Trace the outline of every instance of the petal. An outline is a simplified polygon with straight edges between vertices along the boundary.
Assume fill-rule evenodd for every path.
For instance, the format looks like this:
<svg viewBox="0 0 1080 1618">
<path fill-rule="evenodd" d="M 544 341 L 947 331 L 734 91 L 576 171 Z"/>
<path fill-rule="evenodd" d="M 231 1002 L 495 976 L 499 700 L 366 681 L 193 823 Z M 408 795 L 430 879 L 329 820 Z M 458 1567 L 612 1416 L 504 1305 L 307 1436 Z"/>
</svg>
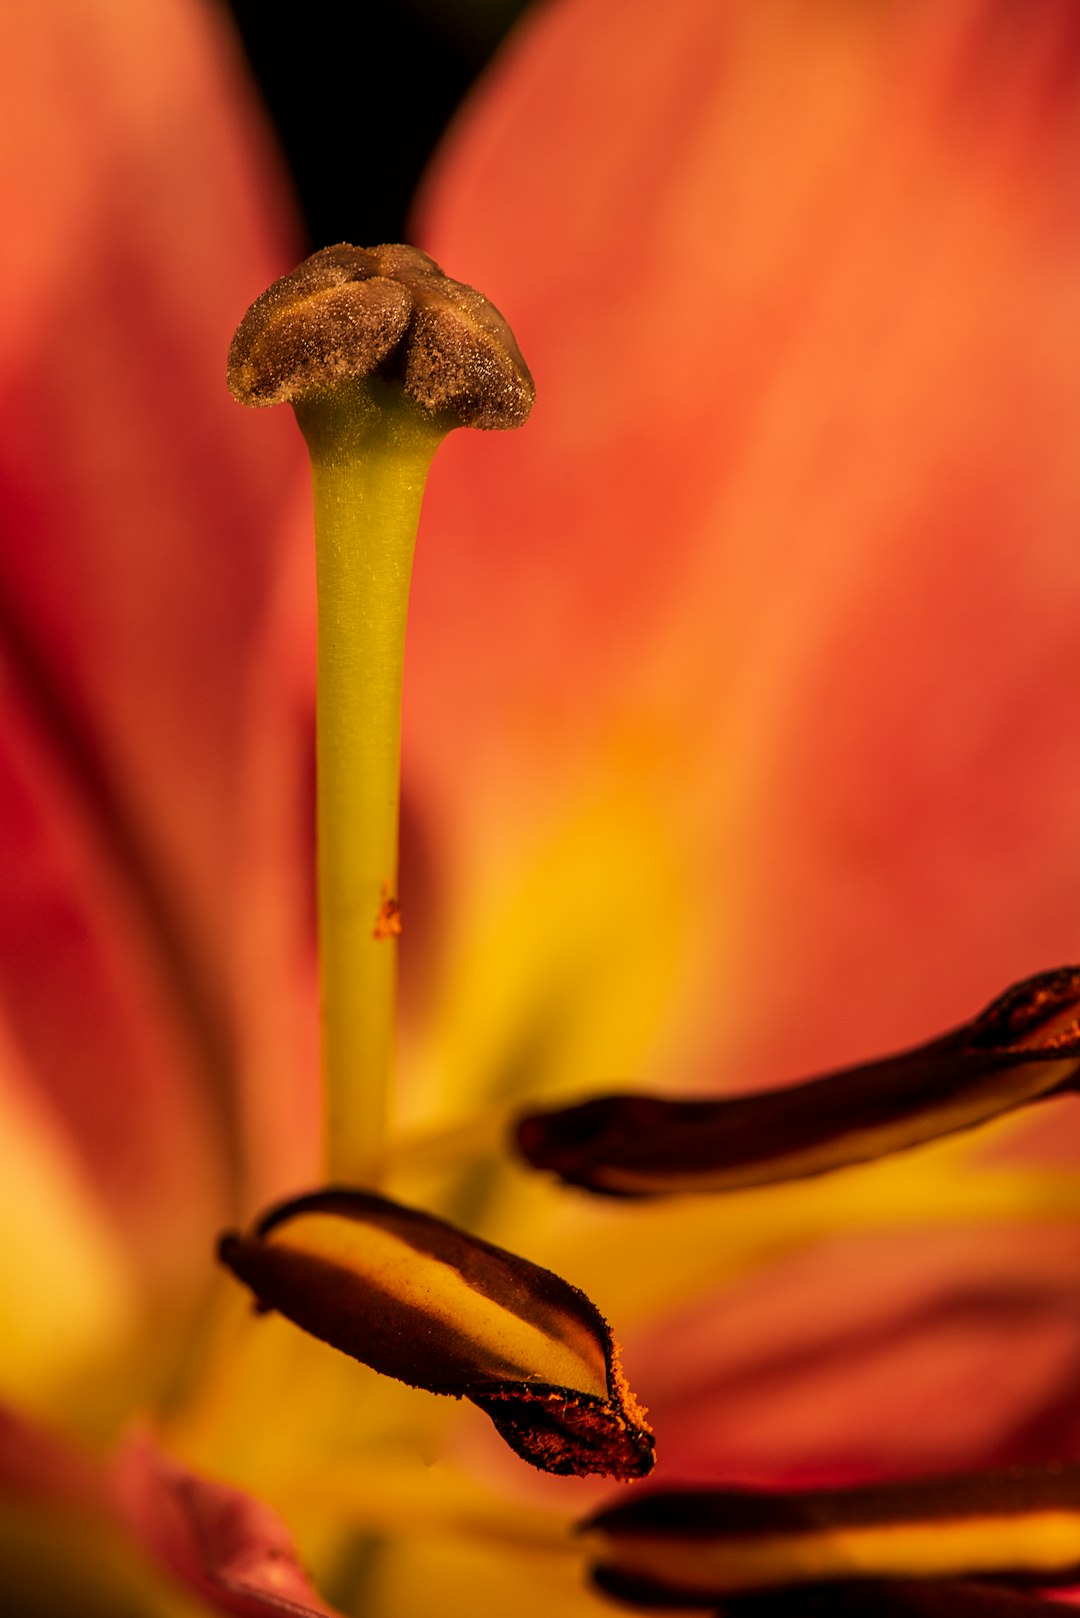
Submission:
<svg viewBox="0 0 1080 1618">
<path fill-rule="evenodd" d="M 4 1395 L 44 1415 L 66 1413 L 83 1429 L 111 1415 L 112 1391 L 87 1385 L 99 1367 L 123 1356 L 137 1339 L 143 1300 L 96 1187 L 88 1182 L 50 1107 L 35 1089 L 34 1076 L 21 1065 L 18 1048 L 0 1009 L 0 1245 L 5 1257 L 0 1273 L 0 1387 Z M 180 1220 L 168 1223 L 169 1241 L 160 1243 L 153 1284 L 162 1286 L 192 1275 L 191 1257 L 177 1250 L 171 1238 Z M 160 1237 L 166 1220 L 147 1214 L 146 1225 Z M 134 1383 L 133 1366 L 125 1378 Z M 194 1201 L 199 1187 L 191 1184 Z"/>
<path fill-rule="evenodd" d="M 0 193 L 17 224 L 0 249 L 9 310 L 0 344 L 0 391 L 7 425 L 0 460 L 2 615 L 0 634 L 11 723 L 5 723 L 4 838 L 17 840 L 20 879 L 6 913 L 0 979 L 24 1057 L 126 1242 L 170 1272 L 177 1249 L 196 1250 L 220 1216 L 223 1172 L 237 1169 L 239 1031 L 237 851 L 245 830 L 236 788 L 248 743 L 250 680 L 246 673 L 281 546 L 281 506 L 302 468 L 302 451 L 285 437 L 272 454 L 223 392 L 223 357 L 239 311 L 289 253 L 249 98 L 220 20 L 184 0 L 169 0 L 144 16 L 122 0 L 73 9 L 61 0 L 16 0 L 1 22 Z"/>
<path fill-rule="evenodd" d="M 807 6 L 788 0 L 707 0 L 658 10 L 643 0 L 570 0 L 532 13 L 448 145 L 422 207 L 423 245 L 492 292 L 513 323 L 538 384 L 530 428 L 511 442 L 448 444 L 427 503 L 431 540 L 418 557 L 405 741 L 413 779 L 443 811 L 436 838 L 454 869 L 451 1008 L 468 1007 L 429 1055 L 444 1107 L 473 1090 L 540 1103 L 604 1089 L 766 1086 L 909 1046 L 1024 974 L 1075 954 L 1080 796 L 1072 717 L 1080 697 L 1077 657 L 1080 391 L 1080 235 L 1070 179 L 1077 147 L 1077 12 L 1068 2 L 1014 9 L 984 0 L 917 0 L 909 6 Z M 1039 1229 L 970 1211 L 1020 1132 L 1010 1127 L 946 1153 L 955 1208 L 913 1235 L 909 1306 L 859 1327 L 861 1288 L 885 1289 L 899 1239 L 875 1254 L 875 1229 L 849 1261 L 828 1244 L 786 1295 L 804 1195 L 819 1216 L 831 1182 L 794 1184 L 777 1219 L 761 1199 L 710 1208 L 705 1234 L 694 1203 L 632 1210 L 635 1243 L 654 1227 L 673 1235 L 642 1283 L 662 1305 L 727 1267 L 780 1261 L 740 1360 L 709 1412 L 687 1396 L 664 1457 L 734 1456 L 749 1476 L 832 1466 L 973 1463 L 1076 1384 L 1070 1260 L 1042 1325 L 1008 1297 L 971 1308 L 962 1263 L 952 1267 L 957 1307 L 917 1267 L 962 1240 L 984 1299 L 997 1252 L 1023 1300 L 1024 1252 L 1041 1248 Z M 921 1152 L 886 1168 L 886 1192 L 855 1170 L 835 1192 L 850 1219 L 921 1224 Z M 652 1336 L 654 1375 L 672 1390 L 702 1335 L 724 1367 L 726 1297 Z M 1030 1156 L 1075 1165 L 1074 1103 L 1042 1107 L 1023 1133 Z M 557 1212 L 535 1187 L 532 1213 L 626 1251 L 618 1209 Z M 843 1308 L 842 1348 L 827 1338 L 831 1314 Z"/>
<path fill-rule="evenodd" d="M 198 1476 L 157 1449 L 147 1437 L 130 1440 L 117 1457 L 114 1474 L 117 1497 L 133 1530 L 180 1582 L 208 1600 L 215 1610 L 250 1618 L 283 1613 L 299 1618 L 334 1618 L 334 1611 L 323 1602 L 301 1568 L 293 1541 L 284 1524 L 270 1508 L 240 1491 Z"/>
<path fill-rule="evenodd" d="M 554 1112 L 528 1114 L 517 1126 L 518 1145 L 530 1164 L 556 1173 L 568 1183 L 620 1195 L 729 1190 L 815 1175 L 896 1152 L 981 1123 L 1019 1107 L 1074 1088 L 1080 1068 L 1080 968 L 1060 968 L 1011 987 L 968 1025 L 908 1053 L 787 1088 L 723 1101 L 677 1101 L 640 1095 L 605 1097 Z"/>
<path fill-rule="evenodd" d="M 302 1570 L 290 1532 L 272 1509 L 242 1491 L 204 1478 L 158 1447 L 148 1432 L 131 1433 L 103 1467 L 64 1440 L 0 1405 L 0 1583 L 5 1597 L 19 1593 L 18 1618 L 72 1611 L 119 1618 L 155 1618 L 158 1613 L 193 1618 L 210 1610 L 254 1618 L 282 1612 L 304 1618 L 335 1618 Z"/>
<path fill-rule="evenodd" d="M 441 807 L 463 946 L 487 930 L 495 962 L 521 919 L 507 888 L 591 808 L 599 865 L 631 815 L 653 833 L 622 875 L 638 913 L 582 963 L 602 1000 L 605 964 L 621 967 L 627 1020 L 639 1018 L 639 985 L 677 967 L 681 993 L 652 1006 L 631 1068 L 613 1030 L 599 1048 L 562 1035 L 560 999 L 528 1078 L 539 1090 L 593 1061 L 596 1075 L 755 1071 L 764 1082 L 910 1042 L 962 1004 L 1074 947 L 1080 774 L 1070 740 L 1075 707 L 1080 487 L 1072 448 L 1080 425 L 1080 229 L 1069 197 L 1078 125 L 1076 11 L 1066 0 L 1020 11 L 989 3 L 806 7 L 791 0 L 702 0 L 658 13 L 645 1 L 579 0 L 537 12 L 449 146 L 422 208 L 424 245 L 500 301 L 536 374 L 539 404 L 518 442 L 448 445 L 427 509 L 433 542 L 419 558 L 405 747 L 415 778 Z M 559 960 L 608 896 L 567 852 L 541 963 L 516 987 L 520 1027 L 540 1025 Z M 491 1082 L 507 1082 L 519 1052 L 509 1042 L 490 1056 Z"/>
<path fill-rule="evenodd" d="M 96 1515 L 85 1516 L 0 1498 L 0 1566 L 3 1570 L 6 1609 L 20 1618 L 51 1618 L 77 1612 L 81 1618 L 209 1618 L 210 1611 L 231 1610 L 208 1605 L 178 1588 L 174 1582 L 149 1563 L 141 1550 Z M 258 1618 L 257 1611 L 247 1610 L 250 1618 Z"/>
<path fill-rule="evenodd" d="M 605 1586 L 628 1599 L 639 1589 L 645 1604 L 713 1605 L 731 1594 L 799 1583 L 813 1584 L 852 1578 L 939 1578 L 951 1575 L 1028 1576 L 1039 1582 L 1073 1582 L 1080 1569 L 1080 1466 L 1059 1464 L 1046 1467 L 795 1494 L 759 1493 L 732 1490 L 647 1492 L 592 1517 L 584 1526 L 590 1560 Z"/>
<path fill-rule="evenodd" d="M 59 1613 L 78 1613 L 89 1618 L 200 1618 L 208 1609 L 184 1594 L 117 1520 L 102 1472 L 70 1445 L 5 1408 L 0 1408 L 0 1574 L 6 1612 L 18 1613 L 18 1618 L 52 1618 Z"/>
<path fill-rule="evenodd" d="M 817 1485 L 1076 1454 L 1076 1372 L 1080 1350 L 1080 1243 L 1075 1222 L 997 1221 L 948 1222 L 931 1216 L 923 1229 L 879 1229 L 868 1207 L 867 1228 L 802 1248 L 776 1229 L 730 1284 L 625 1335 L 635 1364 L 649 1368 L 649 1396 L 669 1481 L 707 1483 L 724 1476 L 755 1484 Z M 714 1231 L 710 1252 L 727 1257 L 723 1231 Z"/>
<path fill-rule="evenodd" d="M 267 1213 L 250 1235 L 228 1234 L 220 1244 L 221 1260 L 253 1290 L 261 1309 L 274 1309 L 319 1338 L 382 1373 L 431 1392 L 467 1397 L 485 1411 L 513 1450 L 548 1472 L 636 1477 L 651 1469 L 654 1445 L 643 1415 L 622 1377 L 609 1327 L 585 1295 L 551 1273 L 435 1218 L 365 1192 L 330 1189 L 299 1198 Z"/>
<path fill-rule="evenodd" d="M 0 816 L 7 862 L 5 902 L 0 923 L 0 994 L 5 1032 L 3 1093 L 6 1131 L 15 1139 L 26 1112 L 35 1113 L 43 1142 L 55 1135 L 54 1158 L 67 1159 L 78 1194 L 103 1206 L 115 1242 L 131 1250 L 144 1279 L 159 1293 L 192 1279 L 193 1250 L 223 1197 L 223 1160 L 217 1142 L 224 1119 L 201 1083 L 176 1002 L 173 984 L 127 860 L 70 770 L 11 657 L 0 698 Z M 24 1236 L 55 1221 L 59 1200 L 40 1187 L 51 1206 L 28 1202 L 18 1213 Z"/>
<path fill-rule="evenodd" d="M 92 1501 L 99 1490 L 100 1481 L 91 1465 L 77 1450 L 43 1427 L 39 1427 L 11 1408 L 0 1405 L 0 1493 L 16 1493 L 38 1501 L 71 1506 Z"/>
</svg>

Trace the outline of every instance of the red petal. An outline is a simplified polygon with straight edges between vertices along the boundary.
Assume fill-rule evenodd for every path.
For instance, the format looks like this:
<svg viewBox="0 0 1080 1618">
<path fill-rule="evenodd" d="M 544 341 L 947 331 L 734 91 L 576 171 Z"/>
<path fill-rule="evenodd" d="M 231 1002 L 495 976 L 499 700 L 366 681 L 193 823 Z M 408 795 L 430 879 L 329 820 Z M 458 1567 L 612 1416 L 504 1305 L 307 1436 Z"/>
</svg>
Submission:
<svg viewBox="0 0 1080 1618">
<path fill-rule="evenodd" d="M 1075 1455 L 1077 1439 L 1076 1371 L 1080 1358 L 1080 1245 L 1074 1225 L 1059 1223 L 946 1225 L 840 1234 L 736 1282 L 718 1296 L 685 1305 L 626 1344 L 635 1365 L 650 1367 L 645 1384 L 660 1441 L 660 1473 L 670 1479 L 813 1485 Z M 1063 1399 L 1053 1422 L 1037 1421 L 1049 1398 Z"/>
<path fill-rule="evenodd" d="M 200 1477 L 157 1449 L 148 1439 L 132 1440 L 116 1461 L 116 1484 L 121 1506 L 134 1532 L 179 1579 L 203 1595 L 219 1610 L 250 1618 L 283 1612 L 301 1618 L 334 1618 L 334 1610 L 323 1603 L 301 1567 L 292 1538 L 279 1517 L 269 1507 L 238 1490 Z"/>
<path fill-rule="evenodd" d="M 4 779 L 3 834 L 19 870 L 0 942 L 0 989 L 11 1004 L 26 1057 L 124 1231 L 149 1249 L 209 1231 L 225 1132 L 236 1134 L 237 1009 L 229 997 L 238 945 L 236 849 L 245 845 L 238 800 L 252 696 L 247 672 L 280 550 L 282 504 L 303 462 L 285 424 L 251 423 L 224 392 L 224 357 L 238 314 L 291 251 L 275 227 L 267 151 L 249 129 L 250 101 L 216 19 L 176 0 L 135 23 L 129 7 L 105 2 L 78 10 L 47 0 L 16 11 L 0 56 L 5 138 L 0 143 L 0 194 L 13 221 L 0 250 L 7 301 L 0 360 L 6 430 L 0 456 L 0 638 L 7 667 L 5 726 L 12 772 Z"/>
<path fill-rule="evenodd" d="M 81 1577 L 88 1581 L 83 1593 L 94 1611 L 105 1611 L 111 1594 L 118 1610 L 173 1610 L 169 1592 L 174 1580 L 203 1597 L 214 1611 L 250 1618 L 283 1613 L 299 1618 L 335 1618 L 301 1571 L 288 1530 L 268 1507 L 242 1493 L 195 1477 L 143 1437 L 129 1441 L 113 1465 L 111 1475 L 101 1472 L 70 1445 L 0 1408 L 0 1514 L 5 1532 L 4 1589 L 34 1611 L 54 1611 L 51 1603 L 64 1598 L 66 1611 Z M 56 1565 L 44 1565 L 40 1558 L 52 1555 Z"/>
<path fill-rule="evenodd" d="M 86 1507 L 100 1501 L 100 1481 L 91 1465 L 70 1445 L 51 1433 L 29 1421 L 7 1406 L 0 1406 L 0 1495 L 16 1494 L 26 1499 L 46 1504 Z"/>
</svg>

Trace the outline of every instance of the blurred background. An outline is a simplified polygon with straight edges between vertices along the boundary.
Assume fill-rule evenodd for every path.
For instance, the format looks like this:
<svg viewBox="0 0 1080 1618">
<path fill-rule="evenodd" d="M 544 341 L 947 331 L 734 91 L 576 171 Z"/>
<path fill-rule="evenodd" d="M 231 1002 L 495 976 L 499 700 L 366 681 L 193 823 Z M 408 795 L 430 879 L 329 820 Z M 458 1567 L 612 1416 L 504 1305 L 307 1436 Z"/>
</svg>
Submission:
<svg viewBox="0 0 1080 1618">
<path fill-rule="evenodd" d="M 334 0 L 308 0 L 303 29 L 297 28 L 291 8 L 267 5 L 264 0 L 229 0 L 228 6 L 280 140 L 313 247 L 348 240 L 364 245 L 405 239 L 410 200 L 431 153 L 470 86 L 528 5 L 528 0 L 364 0 L 349 8 L 350 30 L 358 24 L 366 44 L 362 55 L 331 43 L 342 22 L 342 7 Z"/>
</svg>

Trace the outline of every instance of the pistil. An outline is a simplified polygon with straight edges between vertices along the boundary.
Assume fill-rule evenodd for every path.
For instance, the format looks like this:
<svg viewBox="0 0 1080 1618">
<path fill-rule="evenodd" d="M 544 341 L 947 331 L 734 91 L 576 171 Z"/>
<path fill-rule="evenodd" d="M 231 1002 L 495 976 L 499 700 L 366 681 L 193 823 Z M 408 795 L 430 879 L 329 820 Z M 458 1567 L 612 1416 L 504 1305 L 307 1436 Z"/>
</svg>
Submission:
<svg viewBox="0 0 1080 1618">
<path fill-rule="evenodd" d="M 359 249 L 344 245 L 319 252 L 257 300 L 242 322 L 230 353 L 229 382 L 235 397 L 250 405 L 292 402 L 310 452 L 313 479 L 318 607 L 317 789 L 319 934 L 329 1179 L 369 1185 L 377 1178 L 394 1062 L 397 938 L 402 926 L 398 898 L 398 839 L 402 668 L 412 559 L 428 466 L 441 440 L 454 426 L 511 427 L 524 422 L 534 398 L 531 379 L 503 317 L 479 293 L 447 278 L 425 254 L 404 246 Z"/>
<path fill-rule="evenodd" d="M 368 380 L 352 390 L 296 408 L 312 461 L 319 627 L 317 687 L 318 902 L 329 1172 L 331 1178 L 373 1184 L 393 1075 L 398 935 L 398 840 L 402 666 L 412 560 L 426 476 L 444 430 L 393 385 Z"/>
</svg>

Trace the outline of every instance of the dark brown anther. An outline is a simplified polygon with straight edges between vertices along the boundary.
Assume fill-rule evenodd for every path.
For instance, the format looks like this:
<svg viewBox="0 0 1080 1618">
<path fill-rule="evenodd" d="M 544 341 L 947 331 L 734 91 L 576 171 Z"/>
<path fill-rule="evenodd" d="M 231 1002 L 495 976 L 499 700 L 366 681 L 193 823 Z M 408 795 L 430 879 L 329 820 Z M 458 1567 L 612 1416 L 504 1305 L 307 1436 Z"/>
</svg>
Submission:
<svg viewBox="0 0 1080 1618">
<path fill-rule="evenodd" d="M 1003 1600 L 1000 1607 L 981 1597 L 979 1580 L 1073 1585 L 1080 1574 L 1080 1466 L 1070 1461 L 998 1471 L 807 1491 L 700 1490 L 671 1487 L 638 1492 L 593 1516 L 581 1526 L 592 1576 L 600 1588 L 631 1606 L 719 1612 L 730 1618 L 793 1618 L 806 1613 L 931 1618 L 1024 1618 L 1026 1607 Z M 810 1597 L 824 1586 L 836 1589 L 836 1601 L 816 1606 Z M 928 1602 L 910 1599 L 924 1578 Z"/>
<path fill-rule="evenodd" d="M 343 383 L 373 377 L 400 383 L 406 395 L 424 410 L 455 425 L 492 429 L 517 427 L 527 419 L 535 396 L 532 379 L 507 322 L 481 293 L 446 276 L 433 260 L 416 248 L 395 244 L 366 249 L 340 243 L 315 253 L 259 297 L 244 316 L 229 351 L 228 374 L 229 389 L 242 404 L 261 406 L 302 400 L 330 392 Z"/>
<path fill-rule="evenodd" d="M 516 1144 L 527 1161 L 569 1183 L 607 1195 L 644 1196 L 694 1192 L 723 1192 L 817 1175 L 898 1152 L 986 1122 L 1014 1110 L 1075 1089 L 1080 1077 L 1080 968 L 1071 966 L 1044 972 L 1011 987 L 973 1020 L 919 1048 L 780 1089 L 710 1100 L 630 1094 L 603 1096 L 551 1111 L 534 1112 L 518 1120 Z"/>
<path fill-rule="evenodd" d="M 960 1579 L 860 1580 L 757 1592 L 725 1601 L 721 1607 L 713 1609 L 716 1618 L 1066 1618 L 1067 1609 L 1058 1601 L 1031 1590 L 1012 1589 L 1005 1586 Z M 617 1580 L 606 1587 L 602 1579 L 597 1582 L 617 1598 Z M 641 1605 L 636 1595 L 630 1595 L 631 1604 Z"/>
<path fill-rule="evenodd" d="M 655 1449 L 645 1416 L 624 1379 L 607 1321 L 583 1293 L 556 1275 L 426 1213 L 356 1189 L 326 1188 L 272 1209 L 250 1233 L 228 1233 L 219 1244 L 219 1258 L 252 1292 L 259 1308 L 276 1310 L 302 1329 L 379 1372 L 433 1393 L 468 1398 L 488 1415 L 507 1444 L 532 1466 L 561 1475 L 605 1475 L 626 1481 L 649 1473 Z"/>
</svg>

